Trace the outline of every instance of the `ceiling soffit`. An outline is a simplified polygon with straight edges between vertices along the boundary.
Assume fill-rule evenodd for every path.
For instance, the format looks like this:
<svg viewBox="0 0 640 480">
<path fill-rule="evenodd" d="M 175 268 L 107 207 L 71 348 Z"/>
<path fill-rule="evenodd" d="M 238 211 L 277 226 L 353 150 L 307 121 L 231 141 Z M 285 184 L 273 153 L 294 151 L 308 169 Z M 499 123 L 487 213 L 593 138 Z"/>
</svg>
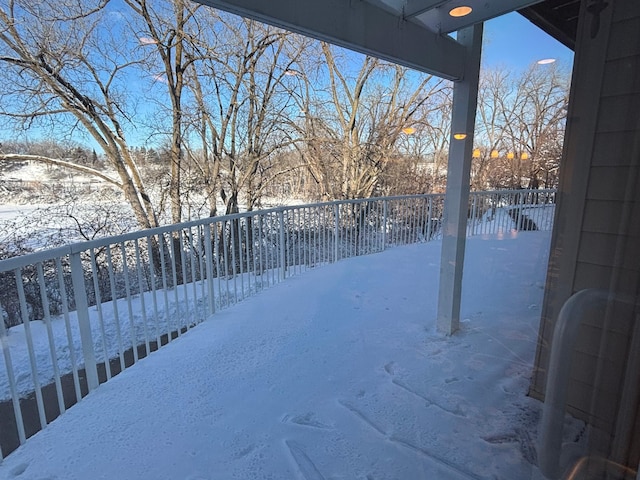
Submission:
<svg viewBox="0 0 640 480">
<path fill-rule="evenodd" d="M 267 23 L 427 73 L 455 81 L 464 78 L 466 51 L 454 38 L 455 32 L 469 26 L 518 10 L 528 19 L 572 49 L 575 38 L 575 25 L 579 0 L 452 0 L 195 0 L 200 3 Z M 455 18 L 448 14 L 451 9 L 465 4 L 474 8 L 469 15 Z"/>
<path fill-rule="evenodd" d="M 451 80 L 463 79 L 466 49 L 450 36 L 437 33 L 416 22 L 406 20 L 391 11 L 390 7 L 359 0 L 198 0 L 199 3 L 274 25 L 282 28 L 336 44 L 353 50 Z"/>
</svg>

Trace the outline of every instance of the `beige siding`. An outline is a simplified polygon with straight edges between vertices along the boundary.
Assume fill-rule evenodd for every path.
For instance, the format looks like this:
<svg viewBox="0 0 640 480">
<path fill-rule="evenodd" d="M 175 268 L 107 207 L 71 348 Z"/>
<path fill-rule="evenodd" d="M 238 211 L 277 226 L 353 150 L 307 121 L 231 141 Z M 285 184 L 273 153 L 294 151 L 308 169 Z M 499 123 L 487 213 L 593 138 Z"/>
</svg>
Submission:
<svg viewBox="0 0 640 480">
<path fill-rule="evenodd" d="M 627 16 L 618 20 L 614 20 L 613 27 L 608 42 L 607 61 L 621 58 L 634 56 L 638 54 L 638 46 L 637 39 L 640 28 L 640 16 Z M 617 0 L 613 3 L 616 8 L 623 3 L 638 3 L 637 0 Z"/>
<path fill-rule="evenodd" d="M 635 129 L 621 132 L 601 132 L 596 134 L 595 137 L 592 164 L 595 167 L 630 166 L 637 162 L 634 158 L 634 152 L 637 152 L 640 145 L 640 140 L 636 135 Z M 640 79 L 638 79 L 638 85 L 640 85 Z"/>
<path fill-rule="evenodd" d="M 603 88 L 602 95 L 607 96 L 623 95 L 630 93 L 640 93 L 640 84 L 638 81 L 638 72 L 640 57 L 636 55 L 625 57 L 617 59 L 613 59 L 607 62 L 607 66 L 603 80 Z"/>
<path fill-rule="evenodd" d="M 601 16 L 601 31 L 593 41 L 590 34 L 591 18 L 584 8 L 588 2 L 583 1 L 567 130 L 554 235 L 541 324 L 541 339 L 536 359 L 537 365 L 531 391 L 534 396 L 543 397 L 549 350 L 556 318 L 563 304 L 571 294 L 586 288 L 596 288 L 632 295 L 640 293 L 640 0 L 614 0 Z M 618 411 L 625 385 L 640 381 L 640 372 L 631 372 L 632 378 L 626 378 L 630 339 L 633 325 L 633 308 L 611 304 L 606 310 L 584 320 L 573 354 L 569 396 L 570 411 L 591 423 L 596 429 L 591 440 L 596 451 L 608 457 L 619 420 L 637 423 L 638 404 L 627 411 Z M 639 434 L 636 430 L 629 458 L 638 458 Z"/>
<path fill-rule="evenodd" d="M 617 234 L 621 223 L 624 217 L 624 202 L 611 200 L 599 200 L 587 199 L 585 209 L 585 216 L 583 224 L 583 231 L 587 232 Z M 640 237 L 640 222 L 632 222 L 629 227 L 627 234 L 634 237 Z M 640 203 L 633 203 L 630 214 L 631 218 L 640 218 Z"/>
<path fill-rule="evenodd" d="M 598 133 L 603 132 L 626 132 L 637 131 L 637 112 L 640 111 L 640 94 L 636 93 L 603 97 L 600 100 L 601 115 L 598 120 Z"/>
</svg>

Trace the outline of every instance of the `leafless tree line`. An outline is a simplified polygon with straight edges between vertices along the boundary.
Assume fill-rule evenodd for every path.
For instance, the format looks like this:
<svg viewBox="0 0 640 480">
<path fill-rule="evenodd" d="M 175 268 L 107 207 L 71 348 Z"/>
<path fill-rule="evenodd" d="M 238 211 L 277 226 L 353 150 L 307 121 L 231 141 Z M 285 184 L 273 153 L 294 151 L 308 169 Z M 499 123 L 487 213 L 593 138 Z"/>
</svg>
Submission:
<svg viewBox="0 0 640 480">
<path fill-rule="evenodd" d="M 56 140 L 88 138 L 109 168 L 96 164 L 94 153 L 88 162 L 70 161 L 55 150 L 30 154 L 0 149 L 0 159 L 7 161 L 37 160 L 98 176 L 121 192 L 142 229 L 191 217 L 189 198 L 199 197 L 208 216 L 258 208 L 265 197 L 294 197 L 312 200 L 350 199 L 381 195 L 443 191 L 446 172 L 452 89 L 451 83 L 372 58 L 355 54 L 278 29 L 181 0 L 125 0 L 117 7 L 107 0 L 0 0 L 0 118 L 4 129 Z M 482 73 L 472 184 L 474 189 L 550 186 L 555 185 L 566 111 L 568 76 L 557 66 L 536 66 L 517 76 L 503 69 Z M 142 142 L 155 146 L 161 155 L 150 163 L 148 151 L 137 148 Z M 159 167 L 150 175 L 149 163 Z"/>
</svg>

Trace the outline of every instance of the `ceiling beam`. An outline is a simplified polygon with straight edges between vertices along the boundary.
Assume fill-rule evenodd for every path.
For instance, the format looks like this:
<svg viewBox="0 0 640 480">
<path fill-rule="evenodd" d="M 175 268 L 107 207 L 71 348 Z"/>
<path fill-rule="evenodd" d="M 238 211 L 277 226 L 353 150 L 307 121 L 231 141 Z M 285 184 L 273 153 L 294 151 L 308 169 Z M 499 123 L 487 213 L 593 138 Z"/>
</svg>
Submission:
<svg viewBox="0 0 640 480">
<path fill-rule="evenodd" d="M 195 0 L 200 3 L 246 17 L 254 19 L 325 41 L 427 73 L 451 80 L 459 80 L 463 78 L 466 53 L 464 48 L 449 36 L 440 35 L 407 21 L 367 2 L 358 0 Z"/>
<path fill-rule="evenodd" d="M 439 7 L 449 0 L 407 0 L 403 8 L 403 17 L 406 19 L 414 17 L 423 13 L 433 8 Z"/>
</svg>

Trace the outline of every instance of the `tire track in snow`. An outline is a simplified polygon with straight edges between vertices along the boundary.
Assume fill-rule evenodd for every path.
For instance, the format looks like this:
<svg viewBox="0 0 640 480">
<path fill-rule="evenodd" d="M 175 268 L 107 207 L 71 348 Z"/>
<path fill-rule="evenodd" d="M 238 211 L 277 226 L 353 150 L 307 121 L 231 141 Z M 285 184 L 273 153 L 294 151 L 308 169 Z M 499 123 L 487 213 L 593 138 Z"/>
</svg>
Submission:
<svg viewBox="0 0 640 480">
<path fill-rule="evenodd" d="M 325 480 L 325 477 L 320 473 L 315 465 L 303 449 L 301 445 L 289 440 L 284 440 L 291 456 L 298 467 L 299 470 L 305 480 Z"/>
<path fill-rule="evenodd" d="M 355 407 L 344 401 L 338 399 L 338 403 L 382 436 L 385 440 L 410 450 L 424 457 L 433 462 L 440 467 L 446 469 L 449 474 L 454 473 L 456 477 L 447 476 L 447 478 L 458 478 L 462 480 L 474 479 L 475 480 L 482 480 L 482 478 L 464 470 L 452 463 L 430 452 L 424 448 L 419 447 L 408 441 L 397 436 L 388 434 L 381 428 L 373 422 L 370 418 Z"/>
<path fill-rule="evenodd" d="M 388 435 L 377 425 L 369 418 L 363 413 L 348 403 L 338 399 L 338 403 L 349 411 L 378 433 L 384 437 L 388 439 Z"/>
<path fill-rule="evenodd" d="M 458 478 L 466 480 L 470 479 L 477 480 L 483 480 L 483 478 L 463 469 L 449 461 L 438 456 L 421 447 L 419 447 L 401 438 L 392 435 L 389 440 L 394 443 L 412 451 L 433 461 L 441 467 L 447 470 L 449 474 L 454 473 Z M 447 478 L 456 479 L 448 475 L 447 474 Z"/>
<path fill-rule="evenodd" d="M 467 416 L 461 411 L 459 405 L 456 409 L 451 409 L 443 406 L 435 402 L 408 385 L 395 378 L 392 378 L 392 383 L 397 386 L 414 395 L 426 401 L 428 406 L 434 406 L 446 412 L 456 416 L 465 418 Z"/>
</svg>

